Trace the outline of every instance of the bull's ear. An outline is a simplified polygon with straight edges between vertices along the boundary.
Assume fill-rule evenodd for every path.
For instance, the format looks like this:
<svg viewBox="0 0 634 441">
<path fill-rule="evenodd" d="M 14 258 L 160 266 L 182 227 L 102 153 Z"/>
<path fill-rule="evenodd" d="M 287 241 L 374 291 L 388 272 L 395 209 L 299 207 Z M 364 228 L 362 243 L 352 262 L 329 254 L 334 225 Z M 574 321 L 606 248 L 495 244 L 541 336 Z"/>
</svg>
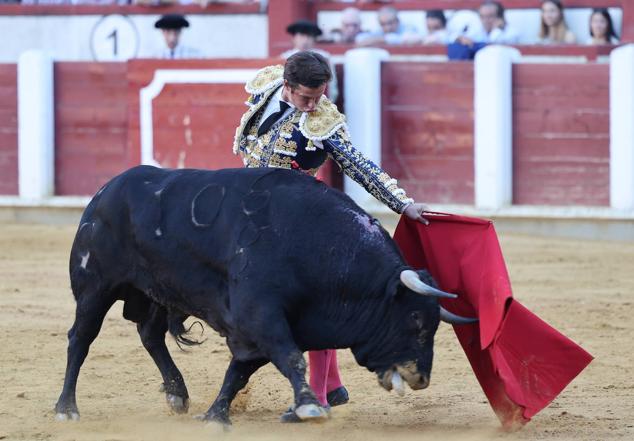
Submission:
<svg viewBox="0 0 634 441">
<path fill-rule="evenodd" d="M 401 283 L 398 273 L 396 276 L 391 278 L 387 285 L 387 293 L 389 297 L 395 298 L 402 294 L 406 288 Z"/>
</svg>

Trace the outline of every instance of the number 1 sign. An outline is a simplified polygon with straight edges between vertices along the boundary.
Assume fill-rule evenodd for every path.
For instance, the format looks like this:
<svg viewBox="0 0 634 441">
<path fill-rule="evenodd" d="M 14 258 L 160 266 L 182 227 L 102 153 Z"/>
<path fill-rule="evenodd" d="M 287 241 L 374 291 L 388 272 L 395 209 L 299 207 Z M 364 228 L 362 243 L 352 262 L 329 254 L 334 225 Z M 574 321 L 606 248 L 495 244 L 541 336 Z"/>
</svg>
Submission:
<svg viewBox="0 0 634 441">
<path fill-rule="evenodd" d="M 139 37 L 137 29 L 132 21 L 126 16 L 116 14 L 112 14 L 101 18 L 92 29 L 90 43 L 93 59 L 97 61 L 125 61 L 136 56 L 139 48 Z"/>
</svg>

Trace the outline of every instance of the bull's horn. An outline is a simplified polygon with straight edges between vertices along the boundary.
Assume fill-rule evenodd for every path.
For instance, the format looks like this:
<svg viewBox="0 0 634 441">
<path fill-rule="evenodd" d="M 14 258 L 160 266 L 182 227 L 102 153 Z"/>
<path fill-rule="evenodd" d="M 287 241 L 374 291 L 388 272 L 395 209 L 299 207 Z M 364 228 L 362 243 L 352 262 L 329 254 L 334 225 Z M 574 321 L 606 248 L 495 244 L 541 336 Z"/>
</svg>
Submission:
<svg viewBox="0 0 634 441">
<path fill-rule="evenodd" d="M 397 394 L 402 397 L 405 393 L 403 380 L 399 373 L 397 371 L 393 371 L 391 379 L 392 387 Z"/>
<path fill-rule="evenodd" d="M 417 293 L 422 295 L 439 297 L 444 298 L 456 298 L 457 295 L 444 292 L 426 284 L 420 279 L 417 273 L 411 270 L 403 270 L 400 275 L 400 279 L 403 284 L 410 289 Z"/>
<path fill-rule="evenodd" d="M 440 305 L 440 319 L 444 322 L 454 325 L 461 325 L 474 323 L 479 321 L 477 318 L 469 318 L 460 316 L 450 312 L 445 309 Z"/>
</svg>

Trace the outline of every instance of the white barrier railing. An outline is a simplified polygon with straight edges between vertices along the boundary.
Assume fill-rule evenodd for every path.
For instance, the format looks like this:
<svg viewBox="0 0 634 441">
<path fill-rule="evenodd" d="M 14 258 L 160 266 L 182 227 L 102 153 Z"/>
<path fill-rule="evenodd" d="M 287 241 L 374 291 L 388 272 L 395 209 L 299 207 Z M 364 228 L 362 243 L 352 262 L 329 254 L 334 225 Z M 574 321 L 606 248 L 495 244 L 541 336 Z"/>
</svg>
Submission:
<svg viewBox="0 0 634 441">
<path fill-rule="evenodd" d="M 53 60 L 49 55 L 41 51 L 27 51 L 20 56 L 18 66 L 18 179 L 19 195 L 21 199 L 38 200 L 52 196 L 54 192 L 54 147 Z"/>
<path fill-rule="evenodd" d="M 488 46 L 476 53 L 474 71 L 475 91 L 474 102 L 475 132 L 474 141 L 474 178 L 475 204 L 477 208 L 496 209 L 512 204 L 513 162 L 512 158 L 513 148 L 512 63 L 520 60 L 521 54 L 517 49 L 501 46 Z"/>
<path fill-rule="evenodd" d="M 611 53 L 610 60 L 610 204 L 612 208 L 623 210 L 634 210 L 634 43 L 616 49 Z"/>
</svg>

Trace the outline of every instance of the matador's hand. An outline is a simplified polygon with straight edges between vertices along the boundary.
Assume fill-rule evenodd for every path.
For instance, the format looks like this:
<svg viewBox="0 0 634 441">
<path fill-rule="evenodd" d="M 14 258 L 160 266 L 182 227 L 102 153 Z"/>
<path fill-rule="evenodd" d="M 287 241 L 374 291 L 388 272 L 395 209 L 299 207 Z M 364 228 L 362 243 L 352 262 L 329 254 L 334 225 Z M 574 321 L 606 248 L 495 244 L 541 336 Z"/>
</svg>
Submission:
<svg viewBox="0 0 634 441">
<path fill-rule="evenodd" d="M 418 221 L 426 225 L 430 222 L 421 215 L 426 211 L 429 211 L 428 207 L 421 203 L 412 203 L 407 206 L 403 212 L 404 215 L 413 220 Z"/>
</svg>

